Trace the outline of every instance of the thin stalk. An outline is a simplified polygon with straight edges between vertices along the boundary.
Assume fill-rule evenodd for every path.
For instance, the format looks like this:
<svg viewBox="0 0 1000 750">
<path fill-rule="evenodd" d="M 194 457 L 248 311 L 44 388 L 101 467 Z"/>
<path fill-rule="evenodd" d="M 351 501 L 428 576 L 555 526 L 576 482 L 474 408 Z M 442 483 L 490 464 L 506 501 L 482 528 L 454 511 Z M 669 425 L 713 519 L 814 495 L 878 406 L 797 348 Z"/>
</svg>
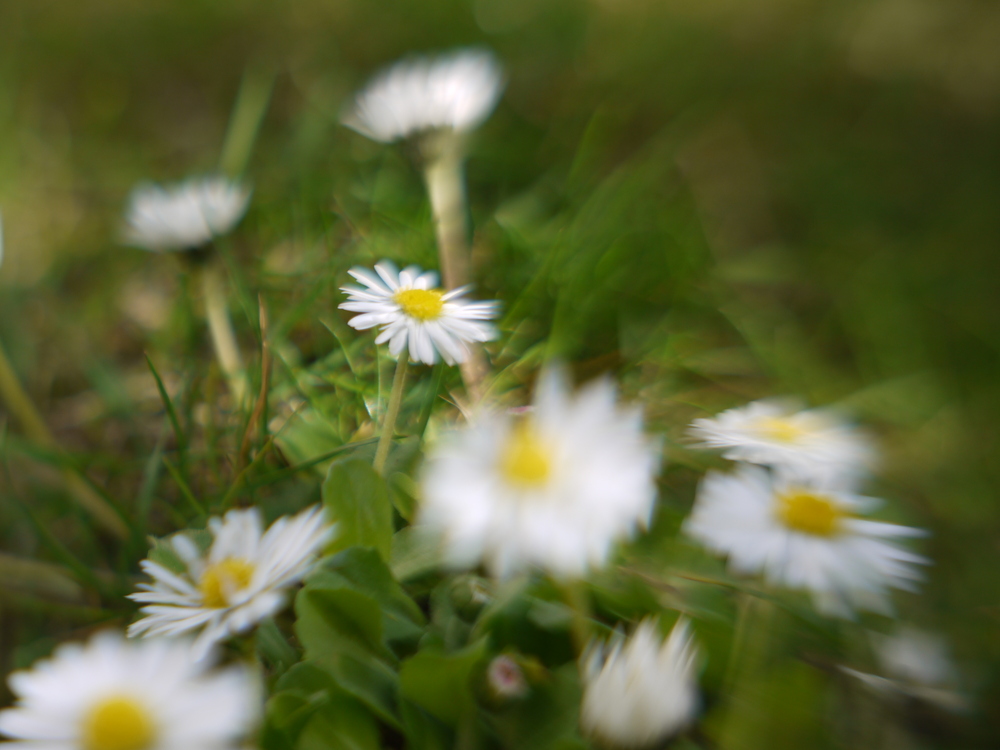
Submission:
<svg viewBox="0 0 1000 750">
<path fill-rule="evenodd" d="M 408 352 L 403 351 L 398 358 L 393 380 L 388 406 L 374 460 L 373 467 L 379 474 L 383 474 L 393 437 L 402 399 L 403 389 L 406 377 L 408 365 Z"/>
<path fill-rule="evenodd" d="M 247 377 L 242 361 L 228 309 L 222 276 L 219 267 L 210 262 L 201 267 L 201 274 L 206 316 L 215 352 L 234 401 L 239 408 L 243 405 L 247 392 Z"/>
<path fill-rule="evenodd" d="M 220 160 L 220 172 L 235 179 L 241 176 L 249 161 L 260 126 L 268 109 L 275 78 L 275 71 L 272 65 L 257 63 L 248 66 L 245 70 L 233 109 L 223 144 Z"/>
<path fill-rule="evenodd" d="M 86 603 L 88 598 L 85 591 L 75 579 L 61 566 L 18 557 L 0 552 L 0 578 L 3 582 L 3 587 L 42 598 L 66 603 L 79 604 Z"/>
<path fill-rule="evenodd" d="M 440 151 L 427 162 L 424 173 L 434 220 L 443 284 L 449 290 L 464 286 L 470 282 L 466 193 L 464 183 L 461 144 L 449 137 L 440 147 Z M 489 371 L 481 347 L 477 345 L 471 345 L 469 355 L 460 367 L 464 383 L 473 403 L 477 403 L 483 395 L 483 381 Z"/>
<path fill-rule="evenodd" d="M 566 600 L 572 611 L 572 617 L 570 625 L 570 634 L 575 653 L 578 658 L 582 656 L 591 638 L 591 614 L 590 601 L 584 581 L 574 581 L 567 584 L 564 589 Z"/>
<path fill-rule="evenodd" d="M 0 394 L 8 408 L 21 425 L 27 437 L 38 445 L 58 450 L 58 443 L 32 401 L 22 386 L 11 364 L 4 348 L 0 342 Z M 129 529 L 114 509 L 80 475 L 70 468 L 64 468 L 62 472 L 66 489 L 86 511 L 107 530 L 123 540 L 129 536 Z"/>
</svg>

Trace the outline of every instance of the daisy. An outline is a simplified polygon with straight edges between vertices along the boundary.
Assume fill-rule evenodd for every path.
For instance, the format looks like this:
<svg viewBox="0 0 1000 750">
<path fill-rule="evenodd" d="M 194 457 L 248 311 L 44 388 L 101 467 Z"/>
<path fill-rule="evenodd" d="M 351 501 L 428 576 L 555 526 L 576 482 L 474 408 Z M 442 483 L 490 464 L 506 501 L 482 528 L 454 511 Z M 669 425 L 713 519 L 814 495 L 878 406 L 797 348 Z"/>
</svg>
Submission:
<svg viewBox="0 0 1000 750">
<path fill-rule="evenodd" d="M 841 666 L 842 671 L 858 679 L 878 694 L 894 697 L 899 696 L 916 699 L 937 705 L 948 710 L 959 711 L 967 707 L 966 700 L 957 690 L 958 678 L 956 667 L 949 654 L 947 643 L 940 637 L 909 626 L 902 626 L 891 636 L 872 634 L 874 649 L 883 676 L 868 673 Z"/>
<path fill-rule="evenodd" d="M 442 537 L 446 559 L 455 567 L 471 567 L 482 561 L 499 578 L 535 565 L 563 579 L 580 577 L 605 563 L 616 540 L 627 538 L 649 523 L 656 497 L 655 477 L 660 463 L 659 444 L 643 435 L 640 409 L 617 407 L 615 388 L 608 380 L 598 380 L 572 395 L 562 372 L 551 370 L 541 375 L 532 411 L 518 416 L 506 412 L 482 414 L 468 425 L 445 436 L 427 458 L 422 475 L 422 503 L 419 520 L 432 532 Z"/>
<path fill-rule="evenodd" d="M 497 316 L 497 302 L 471 302 L 460 298 L 469 290 L 466 286 L 446 292 L 437 287 L 437 273 L 423 272 L 417 266 L 410 266 L 399 272 L 391 262 L 383 261 L 375 265 L 375 273 L 359 268 L 350 269 L 349 274 L 366 287 L 342 286 L 349 299 L 339 308 L 363 314 L 350 319 L 349 324 L 356 329 L 362 330 L 378 326 L 382 327 L 375 344 L 388 341 L 390 353 L 397 357 L 406 349 L 412 361 L 433 364 L 439 356 L 449 365 L 463 362 L 469 355 L 468 343 L 488 341 L 496 337 L 496 328 L 487 321 Z"/>
<path fill-rule="evenodd" d="M 234 750 L 256 720 L 260 708 L 258 687 L 244 668 L 235 667 L 209 672 L 207 662 L 194 660 L 191 644 L 184 640 L 156 639 L 139 643 L 125 641 L 118 633 L 106 632 L 94 636 L 86 645 L 68 644 L 58 647 L 51 657 L 38 662 L 31 670 L 13 672 L 7 680 L 17 700 L 15 707 L 0 712 L 0 732 L 16 740 L 3 746 L 31 750 Z"/>
<path fill-rule="evenodd" d="M 584 654 L 582 669 L 584 688 L 581 710 L 581 723 L 586 731 L 612 744 L 623 747 L 645 747 L 676 733 L 690 723 L 698 707 L 697 687 L 694 672 L 697 650 L 691 639 L 687 620 L 679 620 L 664 643 L 654 619 L 642 621 L 631 638 L 622 639 L 619 633 L 613 646 L 597 642 L 592 643 Z"/>
<path fill-rule="evenodd" d="M 701 447 L 724 448 L 723 456 L 728 459 L 770 466 L 783 471 L 828 478 L 862 475 L 874 462 L 875 450 L 869 439 L 862 433 L 829 410 L 798 410 L 793 402 L 778 400 L 764 400 L 728 410 L 709 419 L 695 419 L 689 434 L 702 441 Z"/>
<path fill-rule="evenodd" d="M 263 534 L 260 513 L 256 508 L 229 511 L 223 518 L 211 518 L 208 525 L 214 538 L 207 551 L 202 551 L 189 536 L 182 533 L 172 536 L 171 547 L 184 564 L 184 570 L 176 572 L 152 560 L 144 560 L 140 566 L 153 580 L 152 584 L 140 584 L 141 591 L 130 595 L 130 599 L 147 604 L 140 611 L 147 616 L 129 626 L 128 636 L 172 636 L 201 629 L 194 647 L 202 655 L 215 643 L 242 632 L 281 609 L 286 603 L 285 589 L 300 581 L 309 571 L 332 531 L 318 505 L 293 517 L 279 518 Z"/>
<path fill-rule="evenodd" d="M 357 95 L 349 112 L 344 116 L 344 124 L 372 139 L 383 142 L 390 142 L 426 131 L 443 130 L 459 132 L 472 130 L 488 117 L 495 106 L 503 88 L 503 76 L 499 64 L 491 53 L 484 50 L 466 49 L 433 58 L 417 57 L 401 61 L 377 74 L 363 91 Z"/>
<path fill-rule="evenodd" d="M 773 475 L 763 468 L 744 465 L 731 475 L 710 471 L 702 481 L 692 513 L 683 526 L 686 533 L 716 553 L 728 556 L 731 570 L 745 574 L 762 573 L 769 583 L 810 591 L 819 612 L 849 617 L 856 607 L 889 614 L 888 588 L 915 590 L 914 582 L 923 578 L 916 566 L 930 563 L 927 559 L 898 546 L 898 538 L 924 536 L 923 530 L 861 518 L 879 502 L 844 491 Z"/>
<path fill-rule="evenodd" d="M 126 214 L 125 239 L 127 243 L 152 251 L 189 250 L 204 246 L 216 237 L 228 233 L 243 216 L 249 203 L 250 191 L 238 184 L 221 177 L 190 179 L 180 184 L 167 187 L 146 184 L 138 186 L 131 193 Z"/>
</svg>

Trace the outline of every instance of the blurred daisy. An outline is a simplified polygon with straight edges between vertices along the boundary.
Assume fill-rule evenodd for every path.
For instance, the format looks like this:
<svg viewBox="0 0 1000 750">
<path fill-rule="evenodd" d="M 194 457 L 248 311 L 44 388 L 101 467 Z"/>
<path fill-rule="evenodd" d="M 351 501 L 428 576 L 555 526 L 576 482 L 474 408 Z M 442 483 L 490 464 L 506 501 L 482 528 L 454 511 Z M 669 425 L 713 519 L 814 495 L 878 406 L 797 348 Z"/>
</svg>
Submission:
<svg viewBox="0 0 1000 750">
<path fill-rule="evenodd" d="M 874 650 L 884 676 L 875 675 L 844 667 L 843 671 L 860 680 L 876 692 L 888 696 L 903 696 L 928 702 L 949 710 L 963 710 L 966 706 L 966 700 L 957 692 L 958 674 L 944 639 L 910 626 L 901 626 L 892 636 L 873 634 Z"/>
<path fill-rule="evenodd" d="M 59 646 L 51 657 L 37 663 L 31 670 L 14 672 L 7 680 L 17 700 L 15 707 L 0 712 L 0 732 L 16 740 L 4 747 L 43 750 L 222 750 L 241 747 L 241 739 L 253 725 L 260 710 L 257 686 L 245 669 L 232 667 L 207 673 L 206 662 L 195 662 L 190 641 L 159 639 L 138 643 L 125 641 L 116 633 L 104 632 L 93 637 L 86 645 L 70 644 Z"/>
<path fill-rule="evenodd" d="M 439 356 L 450 365 L 464 361 L 469 354 L 468 343 L 488 341 L 496 337 L 496 328 L 486 322 L 497 315 L 497 302 L 471 302 L 460 298 L 468 291 L 467 286 L 447 292 L 437 288 L 437 273 L 423 272 L 415 265 L 398 272 L 391 262 L 383 261 L 375 265 L 375 274 L 365 269 L 355 268 L 348 273 L 366 287 L 347 286 L 342 288 L 349 300 L 339 306 L 344 310 L 363 313 L 348 321 L 353 328 L 362 330 L 378 326 L 382 327 L 376 345 L 388 341 L 390 353 L 398 357 L 406 348 L 412 361 L 433 364 Z"/>
<path fill-rule="evenodd" d="M 614 544 L 649 523 L 656 497 L 655 477 L 660 463 L 659 445 L 643 435 L 640 409 L 617 407 L 614 385 L 602 379 L 572 395 L 562 372 L 551 370 L 541 375 L 532 412 L 519 416 L 503 413 L 485 413 L 447 436 L 429 454 L 423 470 L 420 521 L 443 538 L 445 556 L 453 566 L 469 567 L 483 561 L 494 576 L 503 577 L 535 565 L 560 578 L 576 578 L 605 563 Z"/>
<path fill-rule="evenodd" d="M 140 584 L 141 591 L 128 597 L 146 605 L 140 611 L 147 616 L 129 626 L 128 636 L 173 636 L 195 630 L 201 631 L 195 643 L 197 653 L 203 654 L 215 643 L 242 632 L 281 609 L 286 603 L 286 589 L 301 580 L 309 571 L 332 530 L 317 505 L 292 517 L 279 518 L 263 533 L 260 513 L 256 508 L 229 511 L 224 517 L 210 519 L 209 528 L 214 538 L 207 552 L 202 552 L 190 537 L 182 533 L 172 536 L 171 547 L 186 567 L 183 572 L 175 572 L 152 560 L 144 560 L 140 566 L 153 580 L 153 584 Z"/>
<path fill-rule="evenodd" d="M 870 511 L 879 501 L 841 491 L 775 477 L 763 468 L 743 465 L 732 474 L 709 472 L 700 485 L 694 507 L 684 526 L 686 533 L 716 553 L 728 555 L 730 568 L 737 573 L 762 573 L 770 583 L 809 591 L 819 612 L 849 617 L 856 607 L 889 614 L 888 588 L 915 590 L 914 582 L 923 578 L 917 567 L 930 561 L 897 545 L 897 538 L 925 536 L 923 530 L 864 519 L 859 515 Z"/>
<path fill-rule="evenodd" d="M 764 400 L 728 410 L 709 419 L 695 419 L 689 433 L 701 441 L 702 447 L 724 449 L 723 456 L 728 459 L 764 465 L 792 473 L 826 478 L 839 477 L 844 478 L 861 474 L 874 463 L 875 451 L 869 439 L 862 433 L 829 410 L 798 410 L 793 403 L 779 400 Z"/>
<path fill-rule="evenodd" d="M 494 109 L 503 87 L 503 77 L 500 66 L 493 55 L 485 50 L 467 49 L 433 58 L 419 57 L 403 60 L 377 74 L 363 91 L 356 96 L 353 106 L 344 118 L 344 124 L 374 140 L 386 142 L 433 130 L 468 131 L 478 126 Z"/>
<path fill-rule="evenodd" d="M 167 188 L 148 184 L 137 186 L 130 194 L 126 217 L 125 239 L 127 243 L 152 251 L 187 250 L 202 247 L 216 237 L 228 233 L 243 216 L 249 203 L 250 191 L 238 184 L 221 177 L 192 179 Z"/>
<path fill-rule="evenodd" d="M 581 710 L 581 724 L 586 731 L 611 744 L 623 747 L 641 747 L 651 745 L 683 729 L 693 718 L 698 706 L 697 688 L 694 673 L 697 650 L 691 639 L 687 620 L 679 620 L 667 640 L 663 642 L 654 619 L 642 621 L 631 638 L 624 639 L 618 633 L 613 646 L 594 641 L 581 659 L 584 688 Z"/>
</svg>

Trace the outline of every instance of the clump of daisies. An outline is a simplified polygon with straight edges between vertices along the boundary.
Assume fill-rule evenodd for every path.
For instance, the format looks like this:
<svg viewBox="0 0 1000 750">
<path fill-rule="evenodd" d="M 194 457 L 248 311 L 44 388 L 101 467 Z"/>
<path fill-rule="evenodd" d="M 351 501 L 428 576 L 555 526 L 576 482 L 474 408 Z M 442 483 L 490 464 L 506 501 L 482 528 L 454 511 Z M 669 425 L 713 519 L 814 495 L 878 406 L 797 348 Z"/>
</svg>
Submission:
<svg viewBox="0 0 1000 750">
<path fill-rule="evenodd" d="M 714 552 L 726 556 L 734 573 L 763 575 L 770 584 L 809 592 L 820 613 L 850 617 L 858 608 L 887 614 L 891 612 L 890 589 L 913 590 L 929 560 L 900 544 L 903 539 L 924 536 L 923 530 L 874 520 L 867 517 L 882 502 L 859 494 L 855 489 L 861 476 L 875 463 L 869 440 L 827 411 L 792 411 L 787 403 L 759 402 L 723 413 L 716 418 L 696 420 L 691 432 L 709 446 L 724 449 L 724 456 L 741 462 L 732 473 L 709 472 L 700 484 L 695 504 L 684 526 L 686 533 Z"/>
<path fill-rule="evenodd" d="M 172 570 L 162 563 L 147 559 L 140 565 L 153 580 L 152 584 L 139 584 L 140 591 L 129 596 L 144 605 L 140 611 L 146 616 L 131 625 L 128 631 L 130 636 L 170 636 L 198 632 L 194 648 L 203 655 L 213 644 L 245 631 L 263 619 L 279 611 L 287 603 L 287 589 L 305 578 L 333 531 L 319 506 L 306 510 L 293 517 L 281 517 L 264 532 L 259 509 L 231 510 L 223 518 L 211 518 L 207 524 L 213 538 L 207 550 L 201 549 L 192 537 L 184 533 L 173 535 L 170 547 L 182 564 L 182 569 Z"/>
<path fill-rule="evenodd" d="M 609 380 L 597 380 L 574 394 L 563 371 L 553 367 L 540 376 L 532 409 L 518 413 L 485 411 L 441 439 L 428 453 L 422 476 L 422 504 L 418 521 L 430 532 L 441 537 L 448 562 L 455 567 L 472 567 L 482 562 L 497 578 L 535 567 L 562 579 L 578 578 L 604 565 L 617 541 L 627 539 L 649 524 L 656 498 L 655 478 L 660 465 L 660 444 L 644 435 L 640 408 L 618 406 L 615 388 Z"/>
<path fill-rule="evenodd" d="M 433 215 L 441 269 L 445 287 L 456 291 L 470 282 L 466 193 L 463 174 L 466 136 L 492 112 L 503 89 L 503 77 L 500 66 L 492 54 L 484 50 L 467 49 L 436 57 L 417 57 L 402 61 L 380 73 L 356 97 L 344 119 L 346 125 L 377 141 L 389 142 L 404 138 L 413 139 L 417 146 Z M 478 400 L 487 368 L 481 353 L 474 349 L 458 360 L 466 386 L 474 400 Z"/>
<path fill-rule="evenodd" d="M 244 215 L 249 203 L 250 191 L 240 184 L 221 177 L 195 178 L 167 187 L 141 183 L 129 195 L 124 236 L 127 243 L 152 251 L 193 250 L 205 246 L 217 237 L 229 233 Z"/>
<path fill-rule="evenodd" d="M 341 289 L 349 298 L 339 308 L 360 313 L 348 322 L 355 329 L 362 330 L 377 327 L 381 330 L 375 344 L 388 342 L 390 354 L 397 357 L 404 356 L 415 362 L 433 364 L 440 358 L 450 365 L 463 362 L 469 356 L 469 343 L 489 341 L 497 336 L 496 328 L 488 322 L 497 315 L 497 302 L 474 302 L 463 299 L 469 288 L 461 288 L 448 291 L 438 288 L 438 275 L 434 272 L 422 272 L 418 266 L 410 266 L 400 271 L 388 260 L 375 265 L 374 272 L 361 268 L 354 268 L 348 273 L 364 287 L 346 286 Z"/>
<path fill-rule="evenodd" d="M 7 679 L 17 704 L 0 712 L 0 732 L 14 740 L 6 746 L 47 750 L 237 750 L 256 722 L 261 710 L 260 689 L 246 668 L 234 666 L 212 671 L 208 660 L 200 659 L 188 639 L 155 639 L 139 642 L 125 641 L 118 633 L 106 632 L 94 636 L 87 644 L 64 644 L 29 670 L 15 672 Z"/>
<path fill-rule="evenodd" d="M 614 746 L 628 748 L 646 747 L 677 733 L 691 722 L 698 708 L 698 697 L 695 671 L 697 652 L 686 620 L 679 620 L 665 642 L 661 637 L 655 620 L 647 619 L 640 623 L 635 632 L 627 638 L 616 632 L 611 644 L 593 640 L 583 657 L 581 667 L 584 689 L 581 710 L 581 724 L 585 731 Z"/>
</svg>

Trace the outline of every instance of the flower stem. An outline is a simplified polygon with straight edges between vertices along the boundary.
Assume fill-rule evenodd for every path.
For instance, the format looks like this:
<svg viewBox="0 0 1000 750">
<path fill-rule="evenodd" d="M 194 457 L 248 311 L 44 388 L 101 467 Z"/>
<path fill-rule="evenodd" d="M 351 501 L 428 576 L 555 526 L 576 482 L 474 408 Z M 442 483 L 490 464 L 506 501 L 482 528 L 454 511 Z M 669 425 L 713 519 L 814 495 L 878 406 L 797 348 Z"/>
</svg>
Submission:
<svg viewBox="0 0 1000 750">
<path fill-rule="evenodd" d="M 18 378 L 1 343 L 0 344 L 0 394 L 10 411 L 21 425 L 29 439 L 39 445 L 53 449 L 58 449 L 57 442 Z M 123 539 L 127 538 L 129 534 L 128 528 L 113 508 L 77 473 L 71 468 L 64 468 L 62 473 L 66 488 L 82 507 L 94 517 L 99 523 L 116 536 Z"/>
<path fill-rule="evenodd" d="M 201 268 L 201 276 L 206 314 L 214 349 L 222 370 L 227 380 L 232 397 L 238 408 L 242 406 L 247 393 L 247 379 L 229 313 L 221 275 L 218 267 L 210 261 Z"/>
<path fill-rule="evenodd" d="M 388 406 L 376 452 L 373 467 L 379 474 L 383 473 L 394 433 L 402 399 L 402 395 L 408 367 L 408 352 L 403 351 L 398 358 L 393 380 Z"/>
<path fill-rule="evenodd" d="M 566 601 L 572 610 L 572 619 L 570 625 L 570 635 L 574 650 L 578 658 L 582 656 L 590 640 L 591 634 L 590 616 L 591 617 L 590 599 L 583 580 L 569 582 L 564 589 Z"/>
<path fill-rule="evenodd" d="M 452 137 L 440 144 L 440 151 L 426 163 L 424 174 L 433 214 L 443 283 L 448 290 L 465 286 L 470 280 L 469 261 L 466 194 L 463 177 L 462 145 Z M 468 357 L 460 366 L 464 383 L 473 402 L 478 402 L 483 394 L 483 384 L 488 368 L 481 347 L 472 344 Z"/>
</svg>

